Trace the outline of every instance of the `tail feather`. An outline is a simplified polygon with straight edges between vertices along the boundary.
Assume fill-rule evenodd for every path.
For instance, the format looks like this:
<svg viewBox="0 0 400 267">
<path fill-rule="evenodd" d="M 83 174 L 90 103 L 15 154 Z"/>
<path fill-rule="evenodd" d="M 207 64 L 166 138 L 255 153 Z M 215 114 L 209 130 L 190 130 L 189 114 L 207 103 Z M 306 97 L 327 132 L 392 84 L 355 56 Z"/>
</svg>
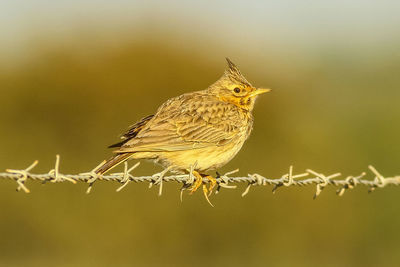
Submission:
<svg viewBox="0 0 400 267">
<path fill-rule="evenodd" d="M 129 159 L 133 154 L 134 153 L 125 153 L 121 154 L 118 154 L 106 161 L 95 170 L 95 173 L 99 174 L 103 174 L 109 171 L 115 167 Z"/>
</svg>

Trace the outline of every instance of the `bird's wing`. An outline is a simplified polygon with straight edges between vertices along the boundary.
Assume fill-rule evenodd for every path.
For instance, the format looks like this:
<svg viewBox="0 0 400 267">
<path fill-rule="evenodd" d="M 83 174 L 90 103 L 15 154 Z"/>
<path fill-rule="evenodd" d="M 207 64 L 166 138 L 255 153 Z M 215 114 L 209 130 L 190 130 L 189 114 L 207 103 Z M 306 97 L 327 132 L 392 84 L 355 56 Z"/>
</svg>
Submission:
<svg viewBox="0 0 400 267">
<path fill-rule="evenodd" d="M 220 146 L 231 142 L 240 132 L 242 124 L 235 119 L 238 115 L 237 110 L 231 107 L 227 104 L 221 103 L 216 104 L 214 99 L 207 101 L 208 99 L 200 99 L 192 98 L 187 101 L 178 101 L 178 103 L 170 103 L 161 107 L 152 121 L 148 124 L 133 138 L 124 144 L 116 153 L 139 152 L 176 151 L 187 150 L 212 146 Z"/>
<path fill-rule="evenodd" d="M 128 131 L 121 136 L 122 141 L 117 143 L 110 146 L 109 147 L 109 148 L 120 147 L 122 146 L 131 139 L 137 136 L 137 135 L 145 126 L 148 122 L 150 120 L 154 117 L 154 115 L 150 115 L 148 116 L 143 118 L 139 121 L 137 122 L 133 125 L 129 127 Z"/>
</svg>

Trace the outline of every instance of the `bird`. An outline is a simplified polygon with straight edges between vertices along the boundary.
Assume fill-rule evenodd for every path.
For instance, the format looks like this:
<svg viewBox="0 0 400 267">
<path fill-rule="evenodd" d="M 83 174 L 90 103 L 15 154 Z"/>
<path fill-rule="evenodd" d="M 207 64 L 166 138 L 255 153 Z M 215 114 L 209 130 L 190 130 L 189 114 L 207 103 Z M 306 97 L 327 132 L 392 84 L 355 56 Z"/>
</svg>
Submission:
<svg viewBox="0 0 400 267">
<path fill-rule="evenodd" d="M 216 179 L 207 173 L 223 166 L 231 160 L 240 150 L 252 131 L 254 119 L 252 113 L 256 99 L 261 94 L 271 91 L 271 89 L 258 88 L 249 83 L 237 66 L 227 57 L 228 68 L 220 78 L 204 90 L 187 93 L 172 98 L 163 103 L 154 114 L 144 117 L 129 128 L 121 137 L 122 141 L 108 147 L 115 148 L 113 156 L 98 166 L 93 172 L 101 176 L 120 164 L 130 159 L 143 159 L 150 160 L 162 166 L 167 171 L 179 174 L 191 174 L 196 178 L 190 189 L 190 193 L 195 192 L 203 183 L 203 191 L 207 201 L 216 183 Z M 208 189 L 203 182 L 204 177 L 210 184 Z"/>
</svg>

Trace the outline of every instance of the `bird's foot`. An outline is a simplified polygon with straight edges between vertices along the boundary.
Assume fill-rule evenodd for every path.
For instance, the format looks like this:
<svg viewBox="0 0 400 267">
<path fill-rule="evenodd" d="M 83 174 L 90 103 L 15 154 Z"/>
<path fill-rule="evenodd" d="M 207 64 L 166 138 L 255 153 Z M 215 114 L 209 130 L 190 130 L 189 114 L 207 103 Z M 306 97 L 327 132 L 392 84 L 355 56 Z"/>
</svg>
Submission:
<svg viewBox="0 0 400 267">
<path fill-rule="evenodd" d="M 202 184 L 203 180 L 203 176 L 199 173 L 196 171 L 194 171 L 192 172 L 195 177 L 196 178 L 194 183 L 193 184 L 190 188 L 190 194 L 193 194 Z"/>
<path fill-rule="evenodd" d="M 207 186 L 204 184 L 203 183 L 203 176 L 199 173 L 197 171 L 193 171 L 193 175 L 197 178 L 196 179 L 194 183 L 190 189 L 190 194 L 192 194 L 203 184 L 203 192 L 206 199 L 209 204 L 213 207 L 214 207 L 210 200 L 209 199 L 210 194 L 211 196 L 212 191 L 216 184 L 216 179 L 210 176 L 205 176 L 209 181 L 210 182 L 210 186 L 208 189 Z"/>
<path fill-rule="evenodd" d="M 210 184 L 210 185 L 208 189 L 208 196 L 210 196 L 212 194 L 213 190 L 217 183 L 217 180 L 213 177 L 209 175 L 205 177 L 208 179 L 208 180 Z"/>
<path fill-rule="evenodd" d="M 206 199 L 209 204 L 213 207 L 214 207 L 214 206 L 209 199 L 209 196 L 211 192 L 209 193 L 206 185 L 203 185 L 203 192 Z"/>
</svg>

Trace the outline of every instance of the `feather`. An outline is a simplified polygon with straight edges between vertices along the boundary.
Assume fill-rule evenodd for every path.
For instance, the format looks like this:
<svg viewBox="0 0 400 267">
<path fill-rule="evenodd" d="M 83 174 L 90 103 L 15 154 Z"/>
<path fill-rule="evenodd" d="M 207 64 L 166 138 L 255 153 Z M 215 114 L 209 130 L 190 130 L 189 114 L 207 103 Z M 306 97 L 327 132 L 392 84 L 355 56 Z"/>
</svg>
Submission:
<svg viewBox="0 0 400 267">
<path fill-rule="evenodd" d="M 106 161 L 95 170 L 95 173 L 99 174 L 103 174 L 109 171 L 115 167 L 129 159 L 133 154 L 134 153 L 125 153 L 121 154 L 118 154 L 113 156 L 113 157 Z"/>
</svg>

